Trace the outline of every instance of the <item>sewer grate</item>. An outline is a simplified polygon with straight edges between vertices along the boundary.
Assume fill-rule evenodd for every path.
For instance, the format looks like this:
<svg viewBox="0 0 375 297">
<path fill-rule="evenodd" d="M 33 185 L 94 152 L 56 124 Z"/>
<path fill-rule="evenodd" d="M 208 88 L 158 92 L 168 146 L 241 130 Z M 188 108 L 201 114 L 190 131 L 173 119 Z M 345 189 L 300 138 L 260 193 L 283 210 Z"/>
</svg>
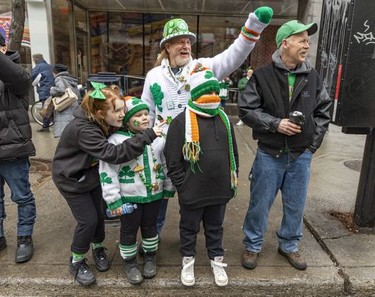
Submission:
<svg viewBox="0 0 375 297">
<path fill-rule="evenodd" d="M 50 173 L 51 171 L 51 165 L 52 165 L 50 160 L 38 159 L 30 159 L 31 166 L 30 167 L 30 172 L 35 173 Z"/>
<path fill-rule="evenodd" d="M 361 171 L 362 161 L 360 160 L 347 160 L 349 161 L 344 161 L 344 165 L 350 169 L 360 172 Z"/>
</svg>

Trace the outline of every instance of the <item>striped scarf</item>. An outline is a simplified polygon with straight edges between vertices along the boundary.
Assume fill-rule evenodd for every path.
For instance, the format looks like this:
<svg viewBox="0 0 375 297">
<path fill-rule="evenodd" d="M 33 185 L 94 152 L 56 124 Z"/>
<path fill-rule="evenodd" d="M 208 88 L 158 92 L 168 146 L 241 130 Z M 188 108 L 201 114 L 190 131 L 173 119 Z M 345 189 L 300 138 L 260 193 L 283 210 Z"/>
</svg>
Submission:
<svg viewBox="0 0 375 297">
<path fill-rule="evenodd" d="M 199 135 L 199 127 L 197 117 L 197 115 L 208 118 L 218 115 L 225 125 L 227 131 L 229 150 L 229 154 L 231 177 L 231 187 L 236 193 L 237 183 L 237 170 L 234 156 L 232 136 L 229 119 L 225 112 L 219 107 L 220 103 L 220 97 L 217 95 L 203 95 L 194 101 L 190 99 L 187 104 L 187 107 L 185 111 L 186 120 L 185 143 L 182 150 L 183 154 L 185 160 L 190 162 L 192 172 L 195 172 L 195 165 L 197 165 L 199 170 L 200 170 L 198 163 L 201 151 Z"/>
</svg>

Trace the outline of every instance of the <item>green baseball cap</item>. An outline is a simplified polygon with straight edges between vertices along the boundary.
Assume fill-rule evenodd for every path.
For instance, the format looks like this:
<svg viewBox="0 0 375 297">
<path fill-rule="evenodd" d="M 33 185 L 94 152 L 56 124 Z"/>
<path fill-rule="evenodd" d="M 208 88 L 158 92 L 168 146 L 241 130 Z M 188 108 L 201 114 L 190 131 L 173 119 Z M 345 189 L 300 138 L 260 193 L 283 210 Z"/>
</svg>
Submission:
<svg viewBox="0 0 375 297">
<path fill-rule="evenodd" d="M 318 27 L 316 23 L 311 23 L 306 25 L 296 20 L 292 20 L 283 24 L 278 30 L 276 36 L 276 42 L 277 48 L 279 48 L 283 40 L 289 37 L 289 36 L 297 34 L 302 32 L 307 31 L 309 36 L 315 34 L 318 28 Z"/>
<path fill-rule="evenodd" d="M 192 44 L 196 43 L 196 36 L 194 33 L 190 32 L 187 24 L 183 19 L 177 18 L 176 19 L 172 19 L 167 22 L 164 27 L 163 36 L 163 38 L 160 43 L 160 48 L 164 47 L 165 43 L 176 37 L 186 37 L 190 38 Z"/>
</svg>

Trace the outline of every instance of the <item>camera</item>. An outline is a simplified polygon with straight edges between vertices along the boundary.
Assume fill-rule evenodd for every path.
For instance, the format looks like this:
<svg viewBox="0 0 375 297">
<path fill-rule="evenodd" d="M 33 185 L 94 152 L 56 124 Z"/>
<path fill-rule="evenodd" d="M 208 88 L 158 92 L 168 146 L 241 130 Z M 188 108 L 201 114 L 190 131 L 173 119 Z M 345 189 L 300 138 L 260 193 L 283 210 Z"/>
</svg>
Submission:
<svg viewBox="0 0 375 297">
<path fill-rule="evenodd" d="M 298 111 L 294 111 L 289 114 L 289 121 L 300 126 L 304 125 L 305 117 L 302 112 Z"/>
</svg>

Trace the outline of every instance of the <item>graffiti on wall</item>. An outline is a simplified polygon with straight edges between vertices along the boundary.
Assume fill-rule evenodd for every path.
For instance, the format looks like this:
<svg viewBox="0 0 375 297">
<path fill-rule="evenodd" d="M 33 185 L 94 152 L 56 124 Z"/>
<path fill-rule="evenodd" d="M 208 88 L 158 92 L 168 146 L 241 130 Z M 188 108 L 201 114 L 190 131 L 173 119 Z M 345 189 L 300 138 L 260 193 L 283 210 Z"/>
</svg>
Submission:
<svg viewBox="0 0 375 297">
<path fill-rule="evenodd" d="M 373 33 L 369 24 L 369 20 L 367 20 L 363 23 L 364 27 L 364 31 L 362 32 L 356 32 L 354 35 L 354 37 L 358 43 L 364 43 L 367 45 L 371 44 L 375 44 L 375 38 L 373 35 Z"/>
</svg>

